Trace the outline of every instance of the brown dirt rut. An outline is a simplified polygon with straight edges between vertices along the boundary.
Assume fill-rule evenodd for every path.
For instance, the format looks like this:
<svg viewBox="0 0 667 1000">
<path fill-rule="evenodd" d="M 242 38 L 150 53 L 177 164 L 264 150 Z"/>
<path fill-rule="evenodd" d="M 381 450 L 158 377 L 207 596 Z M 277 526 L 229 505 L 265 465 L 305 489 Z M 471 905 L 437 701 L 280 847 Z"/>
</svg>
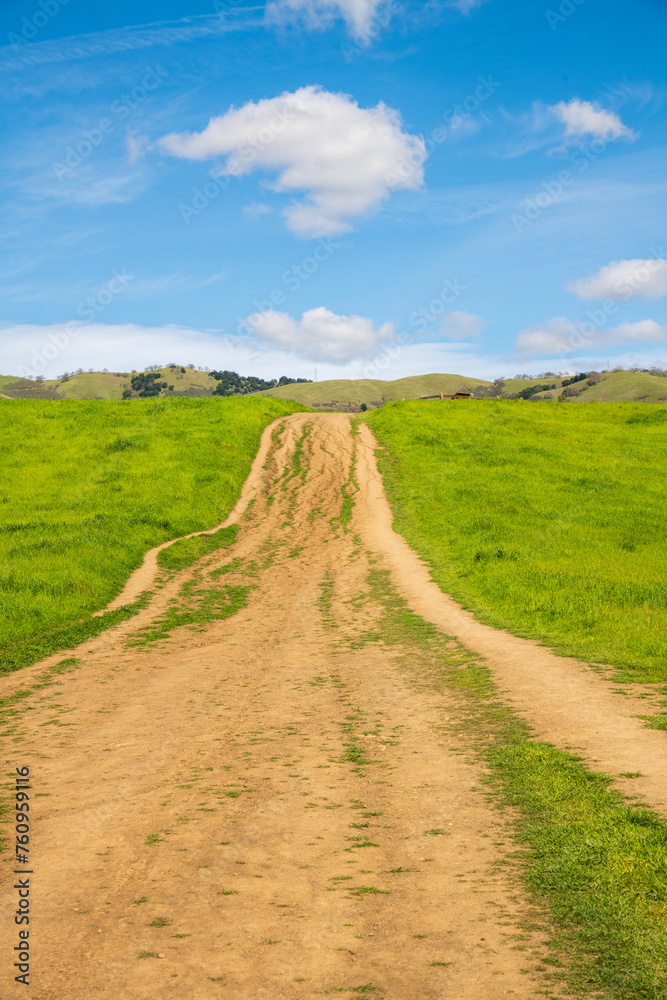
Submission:
<svg viewBox="0 0 667 1000">
<path fill-rule="evenodd" d="M 441 694 L 416 687 L 403 668 L 404 653 L 372 632 L 380 612 L 368 587 L 369 557 L 355 533 L 365 524 L 358 503 L 347 531 L 339 520 L 353 451 L 348 417 L 296 415 L 282 422 L 278 440 L 267 450 L 254 498 L 232 547 L 173 577 L 158 577 L 155 600 L 140 616 L 80 646 L 73 665 L 22 700 L 3 741 L 6 770 L 28 763 L 32 769 L 33 966 L 30 990 L 11 981 L 15 896 L 11 860 L 5 855 L 0 920 L 4 949 L 0 995 L 53 1000 L 207 998 L 305 1000 L 331 992 L 398 999 L 535 997 L 540 980 L 524 971 L 537 938 L 517 928 L 528 907 L 508 868 L 497 866 L 513 846 L 503 820 L 479 790 L 480 768 L 463 754 L 447 724 L 455 707 Z M 171 608 L 207 608 L 216 592 L 248 586 L 247 604 L 230 617 L 189 623 L 147 638 Z M 1 681 L 0 696 L 43 675 L 46 662 Z"/>
</svg>

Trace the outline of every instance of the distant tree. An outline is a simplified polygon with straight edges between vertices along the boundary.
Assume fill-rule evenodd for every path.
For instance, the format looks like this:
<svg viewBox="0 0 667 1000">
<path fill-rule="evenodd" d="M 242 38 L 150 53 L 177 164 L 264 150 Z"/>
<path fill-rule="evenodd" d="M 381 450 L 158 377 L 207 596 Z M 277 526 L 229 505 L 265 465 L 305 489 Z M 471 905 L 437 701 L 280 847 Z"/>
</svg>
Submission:
<svg viewBox="0 0 667 1000">
<path fill-rule="evenodd" d="M 131 386 L 133 391 L 138 392 L 140 397 L 144 398 L 158 396 L 161 390 L 167 387 L 166 381 L 160 382 L 160 375 L 159 371 L 153 371 L 148 373 L 134 375 L 131 380 Z"/>
<path fill-rule="evenodd" d="M 588 378 L 588 373 L 579 373 L 569 378 L 563 379 L 562 384 L 563 388 L 567 387 L 575 383 L 583 380 Z"/>
<path fill-rule="evenodd" d="M 555 384 L 548 385 L 544 384 L 544 385 L 538 383 L 532 386 L 527 387 L 517 394 L 515 398 L 528 399 L 538 393 L 556 388 Z"/>
<path fill-rule="evenodd" d="M 360 410 L 361 408 L 361 412 L 366 412 L 368 408 L 366 403 L 364 401 L 361 405 Z"/>
<path fill-rule="evenodd" d="M 122 393 L 122 399 L 124 400 L 133 398 L 132 397 L 132 393 L 130 389 L 124 389 Z"/>
</svg>

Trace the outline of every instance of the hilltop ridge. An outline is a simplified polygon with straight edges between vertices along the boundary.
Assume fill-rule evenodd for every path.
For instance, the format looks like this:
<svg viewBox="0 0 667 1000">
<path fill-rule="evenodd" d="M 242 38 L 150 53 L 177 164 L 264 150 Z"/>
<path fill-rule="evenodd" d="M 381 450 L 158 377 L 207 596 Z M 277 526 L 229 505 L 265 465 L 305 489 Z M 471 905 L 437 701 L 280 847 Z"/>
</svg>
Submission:
<svg viewBox="0 0 667 1000">
<path fill-rule="evenodd" d="M 667 374 L 655 369 L 580 373 L 574 376 L 543 375 L 533 378 L 526 376 L 490 381 L 460 374 L 432 373 L 393 380 L 367 379 L 342 379 L 277 385 L 251 394 L 292 400 L 318 410 L 357 411 L 364 404 L 371 409 L 390 401 L 415 399 L 439 393 L 450 394 L 459 391 L 471 392 L 474 398 L 522 398 L 533 401 L 606 402 L 640 401 L 651 403 L 667 403 Z M 132 386 L 132 380 L 142 372 L 79 372 L 57 378 L 37 381 L 0 375 L 0 397 L 10 399 L 121 399 L 140 395 Z M 154 395 L 176 397 L 201 397 L 214 395 L 221 384 L 215 373 L 190 366 L 167 365 L 160 368 L 151 365 L 151 375 L 164 386 Z"/>
</svg>

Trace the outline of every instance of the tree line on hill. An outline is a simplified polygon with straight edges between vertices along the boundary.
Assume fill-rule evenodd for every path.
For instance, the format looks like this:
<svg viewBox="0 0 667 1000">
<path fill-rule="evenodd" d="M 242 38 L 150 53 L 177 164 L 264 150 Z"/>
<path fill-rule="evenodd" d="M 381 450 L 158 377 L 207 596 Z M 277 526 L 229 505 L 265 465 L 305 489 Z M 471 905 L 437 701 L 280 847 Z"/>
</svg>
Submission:
<svg viewBox="0 0 667 1000">
<path fill-rule="evenodd" d="M 213 395 L 226 396 L 244 394 L 270 389 L 285 385 L 312 382 L 312 380 L 303 378 L 292 378 L 285 376 L 267 381 L 261 378 L 252 376 L 241 376 L 232 371 L 218 371 L 214 370 L 209 373 L 218 383 Z"/>
<path fill-rule="evenodd" d="M 225 371 L 212 370 L 207 374 L 218 382 L 211 395 L 224 396 L 242 395 L 291 384 L 312 382 L 310 379 L 282 376 L 278 379 L 267 380 L 254 376 L 242 376 L 233 371 Z M 163 369 L 156 365 L 150 365 L 141 373 L 133 373 L 130 382 L 130 388 L 126 388 L 121 395 L 124 400 L 135 397 L 148 398 L 159 396 L 165 390 L 171 392 L 175 391 L 175 385 L 169 383 L 162 373 Z M 184 366 L 168 365 L 170 372 L 176 372 L 180 367 L 180 373 L 184 374 L 186 370 Z M 195 366 L 189 366 L 193 371 Z"/>
</svg>

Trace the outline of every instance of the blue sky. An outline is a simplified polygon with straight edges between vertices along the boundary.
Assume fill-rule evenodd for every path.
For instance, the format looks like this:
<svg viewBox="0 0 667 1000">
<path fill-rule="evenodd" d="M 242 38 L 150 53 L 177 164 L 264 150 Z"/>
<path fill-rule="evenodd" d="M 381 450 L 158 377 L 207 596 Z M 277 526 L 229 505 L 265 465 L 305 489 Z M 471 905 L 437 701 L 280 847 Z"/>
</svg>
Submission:
<svg viewBox="0 0 667 1000">
<path fill-rule="evenodd" d="M 80 0 L 5 0 L 1 14 L 3 143 L 0 302 L 0 372 L 52 376 L 81 367 L 123 370 L 176 361 L 265 376 L 394 378 L 436 370 L 491 378 L 520 372 L 569 371 L 613 365 L 667 366 L 666 83 L 667 4 L 653 0 L 539 0 L 457 0 L 421 3 L 355 0 L 276 0 L 268 5 L 222 0 L 139 0 L 96 6 Z"/>
</svg>

